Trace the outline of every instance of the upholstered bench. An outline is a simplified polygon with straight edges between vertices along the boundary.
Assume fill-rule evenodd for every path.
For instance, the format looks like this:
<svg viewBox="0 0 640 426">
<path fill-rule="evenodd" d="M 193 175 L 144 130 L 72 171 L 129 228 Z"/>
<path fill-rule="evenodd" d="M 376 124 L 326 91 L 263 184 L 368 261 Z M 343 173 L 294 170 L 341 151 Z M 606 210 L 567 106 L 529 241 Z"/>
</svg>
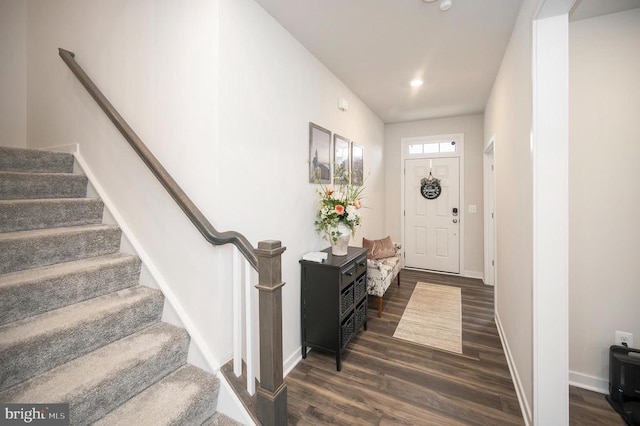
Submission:
<svg viewBox="0 0 640 426">
<path fill-rule="evenodd" d="M 397 243 L 392 243 L 388 240 L 393 249 L 376 253 L 375 247 L 371 248 L 372 241 L 363 239 L 363 247 L 370 247 L 369 255 L 373 252 L 373 258 L 367 258 L 367 291 L 369 295 L 377 297 L 378 317 L 382 317 L 383 296 L 393 280 L 397 277 L 398 287 L 400 284 L 400 278 L 399 274 L 401 267 L 401 245 Z M 381 257 L 380 253 L 390 255 L 387 257 Z M 384 240 L 378 240 L 372 242 L 382 241 Z"/>
</svg>

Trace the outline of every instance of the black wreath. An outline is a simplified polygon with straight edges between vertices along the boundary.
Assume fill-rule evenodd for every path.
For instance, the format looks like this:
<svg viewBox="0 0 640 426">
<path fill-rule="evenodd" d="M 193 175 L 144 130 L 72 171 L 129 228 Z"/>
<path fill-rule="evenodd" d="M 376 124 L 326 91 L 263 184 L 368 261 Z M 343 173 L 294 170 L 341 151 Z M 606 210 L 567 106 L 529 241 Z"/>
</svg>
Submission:
<svg viewBox="0 0 640 426">
<path fill-rule="evenodd" d="M 441 193 L 441 184 L 440 180 L 436 178 L 430 173 L 428 178 L 421 178 L 421 185 L 420 192 L 423 197 L 427 199 L 434 199 L 438 198 Z"/>
</svg>

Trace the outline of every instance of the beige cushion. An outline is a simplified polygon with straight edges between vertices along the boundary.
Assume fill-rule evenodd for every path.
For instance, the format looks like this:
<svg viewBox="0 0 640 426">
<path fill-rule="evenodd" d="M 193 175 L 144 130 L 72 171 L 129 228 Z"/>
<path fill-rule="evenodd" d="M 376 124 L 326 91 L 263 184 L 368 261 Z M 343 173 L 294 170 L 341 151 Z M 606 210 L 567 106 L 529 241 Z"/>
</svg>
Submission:
<svg viewBox="0 0 640 426">
<path fill-rule="evenodd" d="M 378 240 L 370 240 L 363 238 L 362 246 L 369 249 L 367 256 L 367 258 L 372 259 L 381 259 L 394 256 L 395 254 L 394 245 L 389 235 L 386 238 Z"/>
</svg>

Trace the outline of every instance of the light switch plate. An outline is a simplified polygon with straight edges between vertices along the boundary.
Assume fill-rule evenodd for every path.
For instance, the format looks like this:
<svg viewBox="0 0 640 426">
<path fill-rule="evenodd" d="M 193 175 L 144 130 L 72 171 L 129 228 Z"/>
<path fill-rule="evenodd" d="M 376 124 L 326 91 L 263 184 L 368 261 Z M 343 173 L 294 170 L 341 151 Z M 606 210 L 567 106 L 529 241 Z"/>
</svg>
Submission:
<svg viewBox="0 0 640 426">
<path fill-rule="evenodd" d="M 475 205 L 469 205 L 468 208 L 468 212 L 471 213 L 477 213 L 477 206 Z"/>
</svg>

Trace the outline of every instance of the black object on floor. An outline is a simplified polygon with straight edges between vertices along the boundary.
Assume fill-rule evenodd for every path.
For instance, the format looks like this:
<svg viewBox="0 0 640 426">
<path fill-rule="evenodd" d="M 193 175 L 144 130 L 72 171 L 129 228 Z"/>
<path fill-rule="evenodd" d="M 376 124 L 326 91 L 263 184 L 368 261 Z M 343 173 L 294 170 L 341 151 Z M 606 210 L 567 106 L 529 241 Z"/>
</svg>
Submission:
<svg viewBox="0 0 640 426">
<path fill-rule="evenodd" d="M 610 347 L 609 368 L 609 394 L 606 399 L 618 414 L 619 413 L 628 426 L 640 426 L 640 349 L 629 348 L 623 346 L 613 345 Z"/>
</svg>

